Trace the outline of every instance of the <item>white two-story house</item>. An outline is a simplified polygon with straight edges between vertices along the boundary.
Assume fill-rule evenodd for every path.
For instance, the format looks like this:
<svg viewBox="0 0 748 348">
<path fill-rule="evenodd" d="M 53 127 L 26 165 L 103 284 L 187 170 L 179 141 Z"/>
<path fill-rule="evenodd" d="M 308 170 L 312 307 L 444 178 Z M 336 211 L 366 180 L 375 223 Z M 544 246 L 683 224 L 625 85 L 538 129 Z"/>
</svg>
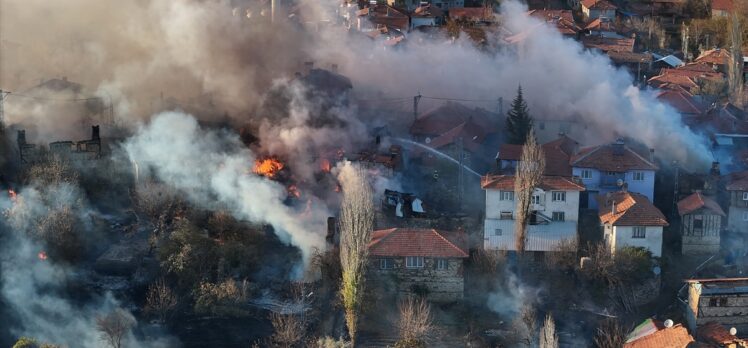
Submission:
<svg viewBox="0 0 748 348">
<path fill-rule="evenodd" d="M 625 191 L 618 191 L 599 195 L 599 215 L 604 232 L 604 239 L 613 253 L 625 247 L 642 247 L 651 251 L 653 256 L 658 257 L 662 256 L 663 227 L 668 226 L 668 222 L 660 210 L 653 205 L 644 195 Z"/>
<path fill-rule="evenodd" d="M 748 240 L 748 171 L 728 174 L 724 177 L 729 199 L 729 206 L 727 220 L 727 225 L 725 229 L 729 234 L 743 241 Z"/>
<path fill-rule="evenodd" d="M 577 242 L 577 229 L 579 217 L 579 196 L 584 187 L 569 177 L 553 176 L 544 176 L 541 185 L 534 190 L 531 207 L 532 214 L 527 231 L 526 251 L 555 251 L 562 241 Z M 484 223 L 484 248 L 488 250 L 504 250 L 515 251 L 515 239 L 516 205 L 514 186 L 514 175 L 489 175 L 482 178 L 482 187 L 486 192 L 486 215 Z"/>
<path fill-rule="evenodd" d="M 650 202 L 654 199 L 655 174 L 658 168 L 654 161 L 652 149 L 647 159 L 627 146 L 621 139 L 614 143 L 582 149 L 571 158 L 572 175 L 580 178 L 587 190 L 581 197 L 580 207 L 594 209 L 598 207 L 596 199 L 598 195 L 621 190 L 625 183 L 628 191 L 641 194 L 648 198 Z"/>
</svg>

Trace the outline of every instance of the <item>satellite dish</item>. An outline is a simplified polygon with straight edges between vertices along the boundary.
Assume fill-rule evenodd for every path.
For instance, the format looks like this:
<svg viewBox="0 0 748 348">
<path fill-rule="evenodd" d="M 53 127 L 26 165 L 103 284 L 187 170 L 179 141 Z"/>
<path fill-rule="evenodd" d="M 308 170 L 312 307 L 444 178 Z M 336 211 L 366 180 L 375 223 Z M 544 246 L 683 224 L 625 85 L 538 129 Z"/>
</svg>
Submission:
<svg viewBox="0 0 748 348">
<path fill-rule="evenodd" d="M 622 179 L 618 179 L 616 182 L 616 184 L 618 187 L 622 187 L 624 182 L 623 181 Z"/>
<path fill-rule="evenodd" d="M 732 336 L 736 336 L 737 332 L 737 329 L 735 327 L 731 327 L 729 331 L 729 332 Z"/>
<path fill-rule="evenodd" d="M 656 275 L 660 275 L 661 271 L 661 268 L 659 266 L 655 266 L 653 269 L 653 273 Z"/>
<path fill-rule="evenodd" d="M 668 319 L 664 321 L 664 326 L 667 328 L 669 328 L 673 327 L 674 323 L 673 321 L 674 320 Z"/>
<path fill-rule="evenodd" d="M 428 144 L 431 142 L 431 138 L 430 137 L 426 137 L 425 139 L 425 143 Z"/>
</svg>

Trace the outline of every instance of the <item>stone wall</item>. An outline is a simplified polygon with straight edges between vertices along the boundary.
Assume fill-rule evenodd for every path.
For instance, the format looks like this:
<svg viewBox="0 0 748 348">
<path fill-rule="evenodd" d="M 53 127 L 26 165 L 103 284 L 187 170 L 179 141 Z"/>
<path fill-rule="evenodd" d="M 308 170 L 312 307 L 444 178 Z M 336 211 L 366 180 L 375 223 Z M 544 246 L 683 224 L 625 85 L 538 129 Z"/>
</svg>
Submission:
<svg viewBox="0 0 748 348">
<path fill-rule="evenodd" d="M 372 258 L 369 267 L 369 285 L 379 291 L 393 292 L 400 296 L 412 294 L 414 290 L 420 287 L 426 290 L 428 300 L 438 302 L 449 302 L 461 300 L 464 294 L 463 259 L 456 258 L 448 259 L 447 269 L 441 270 L 436 268 L 436 258 L 424 258 L 424 268 L 405 268 L 405 257 L 393 258 L 395 266 L 393 269 L 380 269 L 380 259 Z"/>
</svg>

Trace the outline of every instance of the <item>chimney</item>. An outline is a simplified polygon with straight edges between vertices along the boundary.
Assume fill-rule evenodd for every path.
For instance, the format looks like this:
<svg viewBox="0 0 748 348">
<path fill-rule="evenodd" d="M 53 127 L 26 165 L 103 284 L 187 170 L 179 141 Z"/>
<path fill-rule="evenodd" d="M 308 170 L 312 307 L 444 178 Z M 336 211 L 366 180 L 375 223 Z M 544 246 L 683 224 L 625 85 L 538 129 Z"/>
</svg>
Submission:
<svg viewBox="0 0 748 348">
<path fill-rule="evenodd" d="M 627 182 L 623 182 L 621 186 L 621 191 L 623 192 L 627 192 L 628 188 L 628 184 Z"/>
<path fill-rule="evenodd" d="M 720 163 L 716 161 L 715 160 L 712 164 L 710 172 L 711 175 L 719 177 L 721 175 L 720 168 Z"/>
<path fill-rule="evenodd" d="M 99 127 L 97 124 L 96 126 L 92 126 L 92 135 L 91 139 L 94 140 L 100 140 L 100 134 Z"/>
<path fill-rule="evenodd" d="M 314 67 L 314 62 L 312 61 L 306 61 L 305 63 L 304 61 L 304 66 L 306 75 L 309 75 Z"/>
<path fill-rule="evenodd" d="M 338 64 L 331 64 L 331 70 L 332 72 L 337 74 L 338 72 Z"/>
<path fill-rule="evenodd" d="M 617 213 L 616 207 L 616 203 L 614 200 L 611 205 L 611 214 L 614 215 Z"/>
<path fill-rule="evenodd" d="M 612 145 L 613 153 L 615 155 L 623 155 L 624 153 L 624 148 L 625 144 L 623 139 L 622 138 L 618 138 Z"/>
<path fill-rule="evenodd" d="M 655 150 L 652 148 L 650 148 L 649 151 L 649 159 L 651 163 L 653 163 L 655 162 L 655 158 L 654 156 Z"/>
</svg>

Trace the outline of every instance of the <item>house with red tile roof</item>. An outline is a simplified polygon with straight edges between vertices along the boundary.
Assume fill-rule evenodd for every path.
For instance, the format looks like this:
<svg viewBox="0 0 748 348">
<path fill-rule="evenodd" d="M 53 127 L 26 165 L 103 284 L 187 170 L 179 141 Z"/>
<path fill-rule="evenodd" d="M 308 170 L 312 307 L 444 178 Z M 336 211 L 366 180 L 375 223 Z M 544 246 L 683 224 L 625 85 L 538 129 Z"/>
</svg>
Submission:
<svg viewBox="0 0 748 348">
<path fill-rule="evenodd" d="M 598 203 L 595 199 L 598 194 L 617 191 L 621 189 L 622 185 L 626 184 L 629 191 L 642 194 L 652 201 L 654 197 L 655 172 L 660 168 L 654 163 L 654 150 L 650 150 L 649 156 L 645 156 L 626 145 L 622 138 L 613 143 L 585 148 L 576 153 L 570 160 L 573 176 L 579 177 L 587 189 L 580 202 L 582 208 L 596 208 Z"/>
<path fill-rule="evenodd" d="M 637 193 L 625 191 L 618 191 L 599 195 L 598 200 L 599 204 L 598 213 L 604 232 L 604 239 L 613 253 L 625 247 L 641 247 L 650 251 L 654 257 L 662 256 L 663 227 L 670 225 L 659 209 L 655 207 L 647 197 Z"/>
<path fill-rule="evenodd" d="M 690 330 L 697 333 L 700 341 L 711 338 L 720 341 L 738 341 L 726 334 L 721 328 L 713 327 L 714 323 L 730 328 L 736 328 L 737 336 L 743 338 L 748 337 L 748 300 L 748 278 L 724 278 L 690 279 L 685 280 L 686 285 L 679 294 L 679 299 L 683 306 L 685 316 Z M 705 325 L 707 329 L 702 329 Z"/>
<path fill-rule="evenodd" d="M 581 10 L 585 18 L 590 19 L 595 19 L 603 17 L 606 18 L 615 18 L 617 7 L 610 2 L 606 0 L 581 0 L 580 3 Z"/>
<path fill-rule="evenodd" d="M 730 59 L 730 54 L 729 50 L 717 48 L 705 51 L 695 59 L 695 62 L 707 64 L 712 67 L 715 71 L 719 71 L 724 73 L 727 72 L 727 66 Z"/>
<path fill-rule="evenodd" d="M 582 30 L 576 23 L 573 17 L 573 14 L 571 10 L 550 10 L 545 9 L 541 10 L 530 10 L 527 14 L 533 17 L 541 20 L 552 26 L 556 27 L 563 36 L 576 38 Z"/>
<path fill-rule="evenodd" d="M 623 347 L 626 348 L 682 348 L 693 347 L 694 339 L 688 332 L 686 328 L 680 324 L 666 326 L 663 322 L 649 319 L 638 326 L 629 336 Z"/>
<path fill-rule="evenodd" d="M 453 7 L 448 9 L 448 15 L 450 19 L 458 21 L 463 21 L 465 22 L 489 24 L 495 22 L 496 18 L 493 12 L 493 8 L 489 6 L 485 6 L 481 7 Z"/>
<path fill-rule="evenodd" d="M 542 179 L 541 184 L 533 191 L 530 222 L 527 229 L 526 251 L 537 252 L 556 251 L 561 244 L 565 242 L 577 243 L 577 229 L 579 217 L 579 193 L 585 190 L 584 186 L 570 177 L 545 175 Z M 497 174 L 484 176 L 481 181 L 481 186 L 486 192 L 486 216 L 484 222 L 484 248 L 488 250 L 501 250 L 516 251 L 515 242 L 516 205 L 514 184 L 516 177 L 512 174 Z"/>
<path fill-rule="evenodd" d="M 674 89 L 667 89 L 662 91 L 657 94 L 657 99 L 675 108 L 682 116 L 687 118 L 692 117 L 697 117 L 703 115 L 707 110 L 707 106 L 695 98 L 694 95 L 683 89 Z"/>
<path fill-rule="evenodd" d="M 383 230 L 374 231 L 369 246 L 370 263 L 369 268 L 369 277 L 377 283 L 377 288 L 383 291 L 391 290 L 391 294 L 401 296 L 415 293 L 425 295 L 429 300 L 439 302 L 449 302 L 463 299 L 464 292 L 463 262 L 469 255 L 465 232 L 450 232 L 432 229 L 402 228 L 392 228 Z"/>
<path fill-rule="evenodd" d="M 727 216 L 714 198 L 705 195 L 700 192 L 696 192 L 677 202 L 677 209 L 680 217 L 682 245 L 682 252 L 684 255 L 689 254 L 715 254 L 719 252 L 720 248 L 720 235 L 722 228 L 722 218 Z"/>
<path fill-rule="evenodd" d="M 731 348 L 748 348 L 748 341 L 737 337 L 734 333 L 733 335 L 726 326 L 716 322 L 709 322 L 698 327 L 696 334 L 697 341 L 710 345 L 708 347 Z"/>
<path fill-rule="evenodd" d="M 373 6 L 368 6 L 356 12 L 357 20 L 357 30 L 364 32 L 378 31 L 382 28 L 386 28 L 404 33 L 408 31 L 410 27 L 410 20 L 408 15 L 402 11 L 394 7 L 387 5 L 371 5 Z"/>
<path fill-rule="evenodd" d="M 726 17 L 735 11 L 735 0 L 711 0 L 711 17 Z"/>
</svg>

